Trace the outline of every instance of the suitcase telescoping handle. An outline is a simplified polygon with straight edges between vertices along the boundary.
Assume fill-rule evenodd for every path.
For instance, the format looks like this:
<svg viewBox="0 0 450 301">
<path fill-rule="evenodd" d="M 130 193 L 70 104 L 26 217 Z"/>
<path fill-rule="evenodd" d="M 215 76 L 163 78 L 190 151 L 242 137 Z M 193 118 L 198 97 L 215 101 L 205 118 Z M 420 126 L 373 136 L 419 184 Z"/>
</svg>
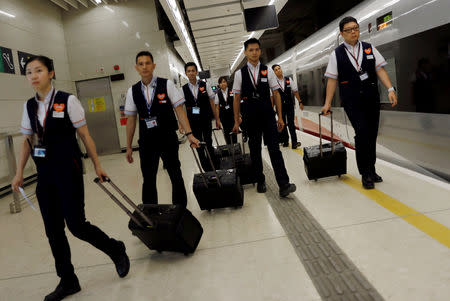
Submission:
<svg viewBox="0 0 450 301">
<path fill-rule="evenodd" d="M 320 147 L 320 154 L 322 158 L 323 156 L 322 137 L 322 133 L 321 118 L 323 115 L 322 111 L 320 114 L 319 112 L 319 132 L 320 144 L 319 149 Z M 333 128 L 333 113 L 330 109 L 331 125 L 331 137 L 332 154 L 334 154 L 334 142 L 333 135 L 334 137 Z"/>
<path fill-rule="evenodd" d="M 138 225 L 143 228 L 146 228 L 142 224 L 132 213 L 122 202 L 105 187 L 98 177 L 94 179 L 95 183 L 99 185 L 100 188 L 106 192 L 111 198 L 122 210 L 126 212 L 129 217 Z M 104 177 L 104 181 L 109 183 L 120 195 L 124 199 L 132 206 L 145 221 L 148 225 L 147 228 L 153 228 L 154 224 L 134 202 L 130 199 L 107 177 Z"/>
<path fill-rule="evenodd" d="M 213 128 L 212 131 L 214 138 L 217 146 L 218 148 L 219 144 L 217 137 L 215 133 L 215 131 L 219 131 L 221 129 L 217 128 Z"/>
<path fill-rule="evenodd" d="M 218 183 L 219 187 L 223 186 L 222 185 L 221 180 L 220 182 L 219 176 L 216 170 L 214 165 L 209 151 L 207 146 L 205 142 L 200 142 L 200 146 L 205 148 L 209 161 Z M 204 171 L 201 166 L 200 162 L 194 150 L 193 145 L 192 143 L 190 146 L 196 162 L 203 179 L 206 187 L 208 187 L 208 185 L 205 172 Z"/>
<path fill-rule="evenodd" d="M 231 147 L 232 146 L 230 151 L 233 161 L 234 167 L 236 168 L 235 150 L 234 144 L 235 143 L 231 143 Z M 233 142 L 233 135 L 237 135 L 236 133 L 232 132 L 229 133 L 230 138 L 230 142 Z M 225 136 L 225 133 L 224 134 Z"/>
</svg>

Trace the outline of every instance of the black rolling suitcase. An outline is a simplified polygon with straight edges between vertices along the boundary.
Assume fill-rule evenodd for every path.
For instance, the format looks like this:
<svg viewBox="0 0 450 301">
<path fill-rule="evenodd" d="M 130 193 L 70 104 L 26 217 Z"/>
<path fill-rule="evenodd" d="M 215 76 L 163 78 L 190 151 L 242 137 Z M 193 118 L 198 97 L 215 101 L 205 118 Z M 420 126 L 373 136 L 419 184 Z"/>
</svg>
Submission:
<svg viewBox="0 0 450 301">
<path fill-rule="evenodd" d="M 240 183 L 239 178 L 235 169 L 219 170 L 215 170 L 215 168 L 208 150 L 204 142 L 200 144 L 205 148 L 213 170 L 209 172 L 204 172 L 192 147 L 193 154 L 198 166 L 200 173 L 194 175 L 193 184 L 193 191 L 201 210 L 207 210 L 230 207 L 243 207 L 244 195 L 242 186 Z"/>
<path fill-rule="evenodd" d="M 251 159 L 250 154 L 245 153 L 245 144 L 242 140 L 242 154 L 233 155 L 233 152 L 231 157 L 227 157 L 221 158 L 220 163 L 220 169 L 229 169 L 236 168 L 238 176 L 240 180 L 241 185 L 252 184 L 257 182 L 256 176 L 252 168 L 252 163 Z"/>
<path fill-rule="evenodd" d="M 219 144 L 215 131 L 219 131 L 221 129 L 215 128 L 213 130 L 213 135 L 216 142 L 216 146 L 214 146 L 214 154 L 216 159 L 219 160 L 224 157 L 230 157 L 232 153 L 237 154 L 241 154 L 241 148 L 240 143 L 229 144 L 223 145 L 219 145 Z M 223 133 L 224 135 L 225 137 L 225 133 Z"/>
<path fill-rule="evenodd" d="M 105 179 L 120 195 L 124 199 L 136 210 L 133 213 L 114 195 L 100 182 L 99 177 L 94 180 L 119 206 L 131 217 L 128 226 L 133 235 L 137 236 L 149 249 L 159 251 L 157 252 L 168 251 L 179 252 L 187 255 L 195 251 L 202 236 L 203 232 L 203 228 L 197 219 L 193 216 L 191 212 L 182 206 L 176 205 L 172 205 L 142 204 L 137 206 L 109 179 Z"/>
<path fill-rule="evenodd" d="M 321 119 L 322 113 L 319 114 L 319 126 L 320 144 L 318 145 L 304 148 L 304 154 L 303 158 L 305 170 L 309 180 L 316 180 L 320 178 L 331 176 L 341 176 L 342 174 L 346 174 L 347 170 L 346 165 L 346 159 L 347 159 L 345 146 L 340 142 L 334 142 L 333 135 L 333 126 L 332 111 L 331 114 L 331 143 L 322 144 L 322 138 Z"/>
</svg>

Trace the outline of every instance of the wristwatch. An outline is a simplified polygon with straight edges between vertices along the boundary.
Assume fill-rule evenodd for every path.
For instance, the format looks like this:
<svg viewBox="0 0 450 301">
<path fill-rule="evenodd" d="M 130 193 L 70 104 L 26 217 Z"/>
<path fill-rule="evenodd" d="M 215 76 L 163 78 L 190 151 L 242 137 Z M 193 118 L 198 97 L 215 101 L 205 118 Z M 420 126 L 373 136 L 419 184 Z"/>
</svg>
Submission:
<svg viewBox="0 0 450 301">
<path fill-rule="evenodd" d="M 186 137 L 193 134 L 191 133 L 193 132 L 187 132 L 189 133 L 185 133 L 185 135 Z"/>
<path fill-rule="evenodd" d="M 392 87 L 388 89 L 388 92 L 392 92 L 392 91 L 396 92 L 396 88 L 394 87 Z"/>
</svg>

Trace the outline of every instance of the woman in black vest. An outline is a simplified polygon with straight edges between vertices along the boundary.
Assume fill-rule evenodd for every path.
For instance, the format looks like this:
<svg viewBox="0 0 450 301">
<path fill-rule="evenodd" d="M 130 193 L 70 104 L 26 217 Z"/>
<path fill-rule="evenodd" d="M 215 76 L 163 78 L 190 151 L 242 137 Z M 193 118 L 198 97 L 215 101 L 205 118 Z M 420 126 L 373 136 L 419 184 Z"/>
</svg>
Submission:
<svg viewBox="0 0 450 301">
<path fill-rule="evenodd" d="M 97 156 L 95 144 L 89 134 L 81 104 L 76 97 L 65 92 L 59 91 L 53 88 L 52 83 L 54 72 L 52 61 L 48 58 L 43 56 L 33 56 L 25 63 L 26 77 L 36 92 L 36 96 L 27 101 L 24 108 L 21 130 L 25 137 L 22 147 L 16 175 L 12 182 L 12 187 L 17 193 L 23 184 L 23 171 L 30 154 L 35 162 L 37 169 L 38 178 L 36 193 L 46 232 L 55 261 L 57 275 L 62 279 L 54 291 L 45 297 L 44 301 L 58 301 L 81 290 L 80 286 L 71 261 L 70 249 L 64 229 L 65 223 L 74 236 L 91 244 L 110 256 L 120 277 L 125 277 L 129 270 L 130 265 L 123 242 L 110 238 L 98 228 L 86 221 L 84 209 L 84 188 L 82 170 L 81 152 L 76 139 L 76 133 L 80 136 L 94 165 L 97 176 L 102 179 L 107 176 L 101 166 Z M 36 135 L 37 143 L 33 142 Z"/>
<path fill-rule="evenodd" d="M 237 143 L 237 136 L 233 133 L 230 137 L 234 124 L 233 101 L 233 95 L 232 91 L 228 89 L 228 85 L 226 77 L 221 76 L 218 81 L 220 89 L 216 94 L 216 103 L 219 102 L 219 117 L 224 131 L 225 139 L 227 144 Z"/>
</svg>

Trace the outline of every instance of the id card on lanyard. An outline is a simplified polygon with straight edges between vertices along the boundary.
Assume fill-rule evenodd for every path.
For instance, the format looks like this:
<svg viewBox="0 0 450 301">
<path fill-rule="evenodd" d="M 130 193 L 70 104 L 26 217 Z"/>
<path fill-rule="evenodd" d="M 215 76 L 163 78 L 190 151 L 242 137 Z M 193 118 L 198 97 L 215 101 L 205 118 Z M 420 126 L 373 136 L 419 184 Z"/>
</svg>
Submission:
<svg viewBox="0 0 450 301">
<path fill-rule="evenodd" d="M 361 81 L 363 81 L 369 78 L 367 72 L 363 71 L 359 64 L 359 58 L 361 45 L 359 42 L 358 45 L 357 57 L 356 57 L 348 50 L 346 46 L 344 47 L 345 49 L 348 53 L 354 60 L 356 64 L 358 73 Z"/>
<path fill-rule="evenodd" d="M 156 116 L 154 117 L 151 116 L 151 107 L 153 103 L 154 98 L 156 91 L 156 86 L 154 85 L 152 85 L 153 89 L 152 93 L 151 98 L 149 98 L 148 89 L 146 86 L 147 97 L 146 106 L 147 104 L 148 115 L 149 117 L 144 119 L 146 124 L 147 129 L 151 129 L 157 127 L 158 125 L 157 117 Z"/>
<path fill-rule="evenodd" d="M 35 120 L 38 139 L 38 144 L 33 147 L 31 153 L 33 157 L 38 158 L 46 158 L 46 153 L 47 149 L 45 145 L 44 144 L 44 137 L 46 126 L 46 121 L 50 112 L 51 110 L 52 112 L 52 106 L 54 102 L 55 96 L 55 89 L 53 89 L 52 95 L 46 110 L 43 122 L 43 126 L 41 127 L 39 125 L 39 118 L 37 112 L 37 108 L 35 114 L 36 112 Z"/>
</svg>

